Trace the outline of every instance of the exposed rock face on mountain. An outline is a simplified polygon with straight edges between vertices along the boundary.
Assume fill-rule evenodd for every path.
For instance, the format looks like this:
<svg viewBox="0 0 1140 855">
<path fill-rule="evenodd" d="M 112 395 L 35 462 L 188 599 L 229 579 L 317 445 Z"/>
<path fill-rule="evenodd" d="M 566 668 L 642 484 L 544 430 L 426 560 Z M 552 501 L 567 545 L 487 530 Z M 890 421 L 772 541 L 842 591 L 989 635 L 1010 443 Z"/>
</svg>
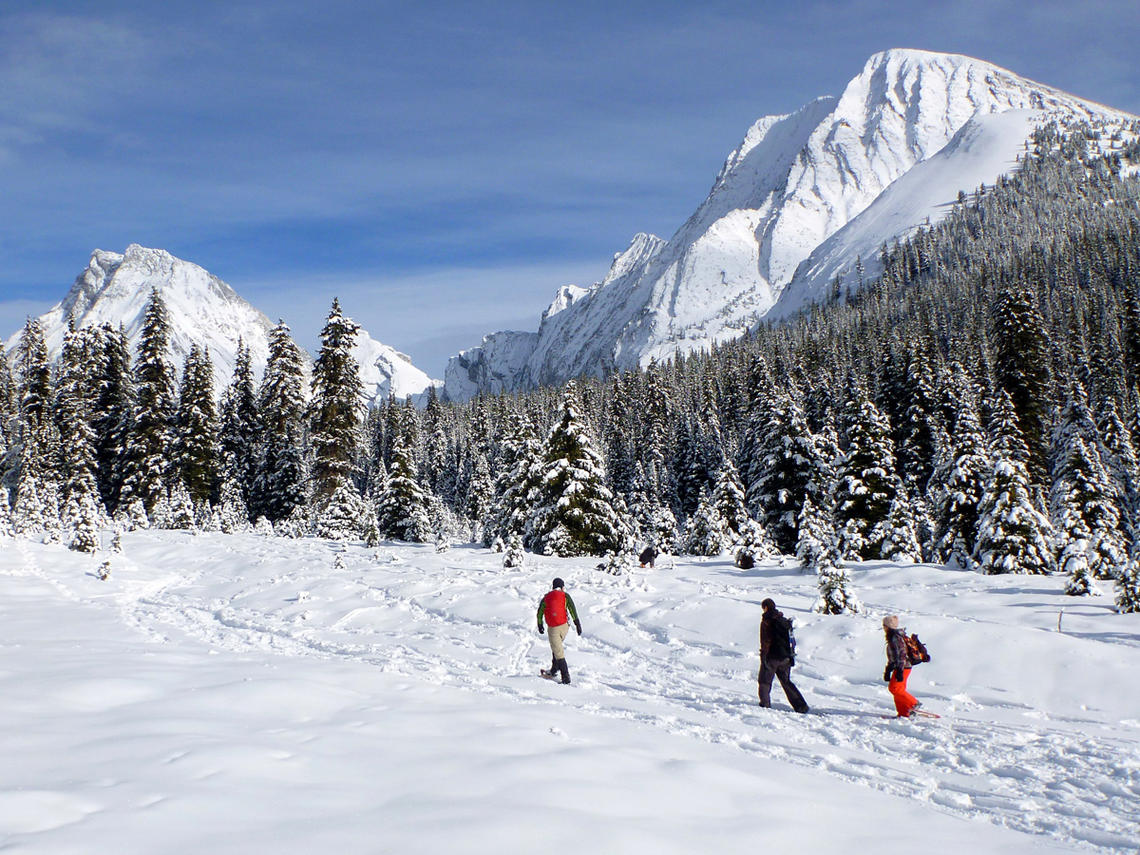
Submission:
<svg viewBox="0 0 1140 855">
<path fill-rule="evenodd" d="M 193 343 L 208 348 L 215 373 L 215 388 L 219 393 L 231 380 L 239 340 L 249 347 L 255 375 L 259 377 L 268 358 L 267 333 L 274 324 L 263 314 L 239 296 L 229 285 L 197 265 L 177 258 L 166 251 L 131 244 L 123 254 L 97 250 L 64 299 L 40 318 L 51 358 L 58 358 L 70 317 L 78 327 L 107 323 L 124 329 L 133 350 L 137 345 L 151 288 L 156 288 L 166 305 L 171 329 L 169 360 L 179 370 Z M 361 331 L 353 354 L 361 366 L 361 377 L 369 400 L 386 398 L 390 391 L 398 397 L 423 393 L 433 381 L 396 350 L 380 343 Z M 18 342 L 19 331 L 7 341 L 9 350 Z"/>
<path fill-rule="evenodd" d="M 639 234 L 602 282 L 546 315 L 536 333 L 495 333 L 480 346 L 453 358 L 446 372 L 446 395 L 459 400 L 481 391 L 509 390 L 562 381 L 574 376 L 626 369 L 737 337 L 765 317 L 785 317 L 822 295 L 837 276 L 848 277 L 861 256 L 867 277 L 873 274 L 879 247 L 946 213 L 960 189 L 969 192 L 1011 170 L 1035 126 L 1049 120 L 1120 123 L 1135 118 L 1028 80 L 993 65 L 969 57 L 895 49 L 874 55 L 839 97 L 821 97 L 789 115 L 764 117 L 754 124 L 739 147 L 729 155 L 707 198 L 669 241 Z"/>
</svg>

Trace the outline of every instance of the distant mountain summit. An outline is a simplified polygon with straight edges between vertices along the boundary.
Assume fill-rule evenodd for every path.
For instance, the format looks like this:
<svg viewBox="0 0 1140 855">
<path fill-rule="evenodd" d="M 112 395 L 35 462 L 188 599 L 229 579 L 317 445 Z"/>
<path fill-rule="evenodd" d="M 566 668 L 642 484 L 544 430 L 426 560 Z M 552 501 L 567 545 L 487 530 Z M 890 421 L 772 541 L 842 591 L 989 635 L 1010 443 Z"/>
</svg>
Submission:
<svg viewBox="0 0 1140 855">
<path fill-rule="evenodd" d="M 867 277 L 875 274 L 879 247 L 944 214 L 957 196 L 1012 170 L 1035 126 L 1048 121 L 1128 124 L 1136 117 L 1064 93 L 970 57 L 913 50 L 891 50 L 873 55 L 839 97 L 819 97 L 792 114 L 760 118 L 726 160 L 707 198 L 668 241 L 641 234 L 618 256 L 605 279 L 567 302 L 562 290 L 535 333 L 494 333 L 481 346 L 452 357 L 446 373 L 446 395 L 452 399 L 561 382 L 575 376 L 627 369 L 738 337 L 766 317 L 785 317 L 824 295 L 835 279 L 849 280 L 859 257 Z"/>
<path fill-rule="evenodd" d="M 249 347 L 255 376 L 260 376 L 268 358 L 267 336 L 274 322 L 242 298 L 228 284 L 196 264 L 178 258 L 165 251 L 131 244 L 123 254 L 96 249 L 64 299 L 41 317 L 50 358 L 58 358 L 70 317 L 79 328 L 105 323 L 124 329 L 133 351 L 137 345 L 151 288 L 157 289 L 168 310 L 171 333 L 169 359 L 179 371 L 193 343 L 208 349 L 214 368 L 215 389 L 219 392 L 231 382 L 239 340 Z M 360 331 L 353 354 L 361 366 L 361 377 L 369 400 L 385 399 L 390 391 L 400 398 L 425 392 L 434 382 L 404 355 Z M 7 342 L 8 350 L 15 346 L 21 334 L 17 331 Z"/>
</svg>

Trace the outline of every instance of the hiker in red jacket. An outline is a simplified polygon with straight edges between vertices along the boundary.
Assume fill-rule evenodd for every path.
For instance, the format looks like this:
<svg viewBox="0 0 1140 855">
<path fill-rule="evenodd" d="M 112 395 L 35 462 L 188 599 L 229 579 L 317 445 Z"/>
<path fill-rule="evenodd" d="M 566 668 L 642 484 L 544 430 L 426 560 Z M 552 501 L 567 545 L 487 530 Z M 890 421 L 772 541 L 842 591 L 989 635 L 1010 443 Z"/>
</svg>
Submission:
<svg viewBox="0 0 1140 855">
<path fill-rule="evenodd" d="M 884 680 L 889 682 L 888 689 L 894 700 L 898 717 L 911 717 L 920 706 L 920 702 L 909 693 L 906 684 L 912 667 L 908 656 L 905 632 L 899 627 L 899 619 L 897 615 L 891 615 L 883 618 L 883 624 L 886 642 L 887 664 L 884 673 Z"/>
<path fill-rule="evenodd" d="M 556 577 L 552 583 L 552 590 L 543 597 L 538 606 L 537 615 L 538 631 L 541 635 L 544 631 L 544 620 L 549 631 L 547 633 L 552 652 L 552 665 L 549 671 L 541 670 L 543 676 L 552 678 L 556 672 L 561 674 L 561 683 L 566 684 L 571 683 L 563 645 L 569 629 L 569 619 L 573 619 L 576 632 L 580 637 L 582 630 L 573 600 L 564 590 L 564 581 Z"/>
</svg>

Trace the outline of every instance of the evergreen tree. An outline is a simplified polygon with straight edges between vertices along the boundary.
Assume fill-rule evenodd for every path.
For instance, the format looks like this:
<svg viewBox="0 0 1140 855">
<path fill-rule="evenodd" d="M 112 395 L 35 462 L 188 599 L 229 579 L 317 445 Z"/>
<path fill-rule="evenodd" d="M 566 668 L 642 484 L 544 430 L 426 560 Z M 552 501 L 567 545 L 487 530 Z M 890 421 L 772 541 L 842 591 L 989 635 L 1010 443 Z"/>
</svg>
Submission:
<svg viewBox="0 0 1140 855">
<path fill-rule="evenodd" d="M 68 530 L 78 523 L 78 515 L 94 516 L 95 524 L 102 515 L 99 505 L 95 474 L 97 466 L 95 450 L 95 436 L 90 417 L 91 383 L 88 373 L 92 366 L 92 337 L 72 329 L 65 335 L 61 357 L 61 367 L 55 404 L 60 440 L 60 474 L 63 479 L 64 525 Z"/>
<path fill-rule="evenodd" d="M 26 469 L 21 476 L 12 510 L 12 526 L 16 536 L 26 538 L 34 538 L 48 532 L 52 525 L 51 510 L 46 503 L 36 476 Z"/>
<path fill-rule="evenodd" d="M 100 496 L 105 507 L 112 510 L 118 508 L 124 475 L 124 464 L 136 403 L 131 370 L 131 360 L 128 340 L 122 329 L 114 329 L 107 324 L 92 329 L 97 333 L 99 341 L 97 361 L 98 369 L 97 389 L 91 409 L 91 426 L 95 434 L 94 445 L 96 465 L 96 479 Z"/>
<path fill-rule="evenodd" d="M 4 488 L 0 486 L 0 538 L 9 538 L 15 536 L 15 529 L 14 529 L 8 491 Z"/>
<path fill-rule="evenodd" d="M 749 507 L 772 536 L 781 552 L 789 554 L 794 550 L 798 539 L 798 515 L 808 497 L 817 505 L 823 501 L 829 474 L 820 448 L 811 432 L 802 409 L 786 394 L 773 394 L 762 408 L 755 409 L 751 428 L 753 456 L 749 470 L 752 474 L 747 493 Z"/>
<path fill-rule="evenodd" d="M 305 430 L 304 363 L 301 351 L 292 340 L 288 326 L 281 321 L 269 332 L 269 355 L 256 406 L 261 425 L 256 467 L 249 510 L 251 518 L 264 516 L 271 521 L 278 522 L 289 518 L 295 510 L 305 504 L 305 484 L 307 475 L 304 456 Z"/>
<path fill-rule="evenodd" d="M 995 425 L 999 431 L 994 443 L 993 455 L 994 463 L 979 509 L 979 520 L 974 559 L 984 574 L 1014 573 L 1047 574 L 1054 570 L 1054 562 L 1050 544 L 1052 529 L 1047 518 L 1034 506 L 1029 488 L 1029 478 L 1023 461 L 1025 449 L 1009 395 L 1000 391 L 994 419 Z"/>
<path fill-rule="evenodd" d="M 1118 578 L 1116 584 L 1115 606 L 1120 613 L 1140 613 L 1140 558 L 1133 557 L 1128 563 Z"/>
<path fill-rule="evenodd" d="M 684 535 L 684 550 L 687 554 L 713 557 L 723 554 L 731 543 L 731 538 L 726 531 L 727 527 L 711 497 L 705 490 L 700 497 L 697 508 L 687 522 Z"/>
<path fill-rule="evenodd" d="M 730 461 L 725 460 L 719 474 L 710 499 L 724 525 L 725 533 L 733 543 L 741 542 L 745 534 L 751 531 L 753 522 L 749 516 L 745 504 L 744 492 L 736 468 Z"/>
<path fill-rule="evenodd" d="M 614 497 L 606 485 L 605 467 L 580 413 L 576 385 L 572 381 L 566 387 L 560 416 L 546 437 L 542 458 L 541 479 L 531 495 L 533 511 L 524 542 L 531 552 L 564 556 L 597 555 L 621 551 L 631 539 L 628 522 L 620 518 L 614 506 Z"/>
<path fill-rule="evenodd" d="M 222 482 L 219 500 L 214 513 L 214 524 L 217 530 L 227 534 L 247 531 L 250 527 L 248 509 L 243 498 L 240 485 L 234 479 L 227 479 Z"/>
<path fill-rule="evenodd" d="M 351 352 L 360 326 L 342 314 L 338 301 L 334 299 L 330 313 L 321 332 L 321 349 L 312 369 L 311 438 L 313 450 L 313 494 L 319 505 L 328 500 L 341 484 L 349 478 L 354 468 L 363 416 L 363 389 L 359 374 L 359 367 Z"/>
<path fill-rule="evenodd" d="M 246 506 L 252 501 L 258 470 L 259 415 L 250 348 L 239 340 L 231 384 L 224 391 L 220 405 L 218 436 L 221 480 L 234 483 L 241 492 L 242 504 Z"/>
<path fill-rule="evenodd" d="M 414 460 L 402 436 L 397 438 L 392 449 L 391 464 L 386 482 L 376 504 L 376 520 L 381 535 L 386 538 L 416 543 L 428 542 L 433 529 L 428 513 L 428 496 L 418 482 Z"/>
<path fill-rule="evenodd" d="M 173 468 L 189 493 L 192 502 L 196 505 L 207 504 L 214 493 L 219 476 L 216 455 L 217 433 L 217 418 L 214 401 L 213 382 L 213 369 L 208 353 L 193 343 L 185 362 L 175 421 L 175 435 Z"/>
<path fill-rule="evenodd" d="M 531 494 L 539 485 L 542 473 L 542 447 L 529 420 L 525 417 L 516 417 L 512 428 L 508 430 L 500 450 L 499 465 L 500 474 L 496 486 L 497 497 L 493 512 L 494 524 L 485 529 L 483 537 L 484 546 L 490 546 L 497 536 L 508 544 L 512 534 L 525 535 L 532 508 L 529 501 Z"/>
<path fill-rule="evenodd" d="M 952 439 L 943 432 L 938 433 L 938 463 L 932 478 L 932 489 L 934 500 L 934 553 L 937 560 L 968 570 L 972 569 L 979 510 L 988 476 L 992 468 L 985 449 L 984 439 L 975 409 L 969 402 L 964 402 L 955 419 L 955 434 Z"/>
<path fill-rule="evenodd" d="M 135 498 L 140 498 L 148 510 L 152 509 L 165 494 L 169 474 L 168 451 L 171 445 L 171 424 L 174 416 L 175 400 L 174 373 L 167 360 L 170 329 L 165 305 L 156 288 L 152 288 L 144 316 L 135 365 L 135 381 L 136 401 L 131 433 L 125 450 L 124 463 L 125 476 L 120 500 L 128 503 Z"/>
<path fill-rule="evenodd" d="M 374 516 L 350 480 L 344 480 L 321 510 L 316 520 L 316 533 L 318 537 L 334 540 L 363 540 L 370 526 L 375 529 L 376 523 Z"/>
<path fill-rule="evenodd" d="M 38 320 L 28 319 L 16 349 L 15 367 L 19 402 L 19 422 L 18 443 L 20 451 L 19 470 L 10 477 L 19 478 L 26 472 L 34 476 L 41 476 L 54 470 L 59 448 L 58 437 L 51 416 L 51 371 L 42 327 Z"/>
<path fill-rule="evenodd" d="M 1045 484 L 1048 470 L 1047 415 L 1050 400 L 1050 361 L 1048 339 L 1041 314 L 1024 288 L 1008 288 L 999 294 L 992 312 L 995 378 L 1001 390 L 1009 396 L 1017 416 L 1017 423 L 1028 452 L 1028 470 L 1034 484 Z"/>
<path fill-rule="evenodd" d="M 470 465 L 471 474 L 468 480 L 464 510 L 468 519 L 472 520 L 475 529 L 473 535 L 476 540 L 482 540 L 484 531 L 488 528 L 493 528 L 494 488 L 487 459 L 480 449 L 476 449 Z"/>
<path fill-rule="evenodd" d="M 895 474 L 894 456 L 890 444 L 888 425 L 884 417 L 862 389 L 856 385 L 845 404 L 844 415 L 847 449 L 837 465 L 837 479 L 833 499 L 834 514 L 839 530 L 842 555 L 875 560 L 882 556 L 884 538 L 889 531 L 885 525 L 901 486 Z"/>
<path fill-rule="evenodd" d="M 798 538 L 795 554 L 805 571 L 816 573 L 821 565 L 836 566 L 839 560 L 839 551 L 836 533 L 829 517 L 822 508 L 816 506 L 809 496 L 805 500 L 798 519 Z"/>
<path fill-rule="evenodd" d="M 858 613 L 861 609 L 861 605 L 850 589 L 850 576 L 846 569 L 830 560 L 830 556 L 825 553 L 818 564 L 816 570 L 819 596 L 813 607 L 813 611 L 821 614 L 836 615 L 846 613 Z"/>
<path fill-rule="evenodd" d="M 69 549 L 93 554 L 98 551 L 100 544 L 100 529 L 105 515 L 99 505 L 92 482 L 92 489 L 88 491 L 73 491 L 67 500 L 68 504 L 66 515 L 68 522 L 66 527 L 70 532 L 68 543 Z"/>
<path fill-rule="evenodd" d="M 1114 579 L 1126 560 L 1125 545 L 1119 529 L 1119 518 L 1106 475 L 1098 457 L 1067 418 L 1060 430 L 1062 451 L 1056 468 L 1050 498 L 1052 522 L 1061 539 L 1061 549 L 1069 554 L 1068 563 L 1076 562 L 1073 553 L 1079 553 L 1088 565 L 1087 571 L 1097 578 Z"/>
<path fill-rule="evenodd" d="M 524 566 L 525 560 L 525 551 L 523 545 L 521 536 L 517 533 L 512 533 L 508 542 L 504 556 L 503 563 L 503 568 L 520 568 Z"/>
</svg>

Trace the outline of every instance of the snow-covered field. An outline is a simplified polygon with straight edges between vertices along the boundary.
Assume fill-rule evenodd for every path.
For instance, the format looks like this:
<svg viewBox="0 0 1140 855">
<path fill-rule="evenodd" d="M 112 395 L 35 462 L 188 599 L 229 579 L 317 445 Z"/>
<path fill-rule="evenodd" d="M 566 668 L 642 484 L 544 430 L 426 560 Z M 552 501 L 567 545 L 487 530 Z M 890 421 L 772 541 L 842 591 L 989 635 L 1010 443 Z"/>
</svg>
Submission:
<svg viewBox="0 0 1140 855">
<path fill-rule="evenodd" d="M 739 571 L 726 561 L 678 560 L 620 579 L 595 572 L 592 561 L 530 558 L 525 569 L 502 570 L 501 556 L 477 549 L 389 545 L 378 549 L 240 535 L 137 532 L 125 536 L 108 582 L 93 575 L 104 557 L 79 556 L 58 546 L 0 540 L 0 851 L 18 853 L 345 853 L 486 852 L 681 853 L 758 851 L 928 853 L 1133 852 L 1140 848 L 1140 615 L 1114 615 L 1109 597 L 1076 601 L 1062 596 L 1059 578 L 985 577 L 922 566 L 862 565 L 851 574 L 866 613 L 850 617 L 813 616 L 814 581 L 791 562 Z M 793 675 L 816 714 L 795 716 L 775 687 L 775 710 L 757 708 L 755 686 L 758 604 L 767 595 L 796 620 L 800 659 Z M 912 672 L 912 691 L 942 719 L 896 720 L 884 685 L 881 616 L 894 612 L 926 641 L 935 659 Z M 567 641 L 572 686 L 539 679 L 550 648 L 534 629 L 536 604 L 555 574 L 563 577 L 580 610 L 585 634 Z"/>
</svg>

